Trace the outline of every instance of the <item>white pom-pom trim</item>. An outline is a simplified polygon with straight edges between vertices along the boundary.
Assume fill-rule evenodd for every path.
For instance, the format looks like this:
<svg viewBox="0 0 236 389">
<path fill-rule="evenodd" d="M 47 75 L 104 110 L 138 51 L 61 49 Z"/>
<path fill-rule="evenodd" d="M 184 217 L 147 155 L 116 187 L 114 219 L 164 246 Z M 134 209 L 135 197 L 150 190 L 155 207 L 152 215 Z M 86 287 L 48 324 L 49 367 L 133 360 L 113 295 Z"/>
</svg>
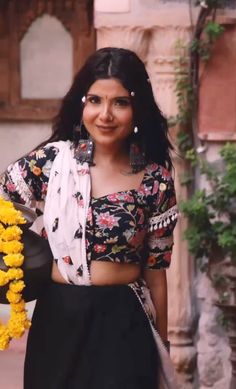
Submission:
<svg viewBox="0 0 236 389">
<path fill-rule="evenodd" d="M 177 205 L 176 205 L 172 207 L 165 212 L 157 216 L 149 218 L 149 230 L 151 231 L 163 228 L 163 227 L 167 227 L 170 223 L 178 218 L 178 210 Z"/>
</svg>

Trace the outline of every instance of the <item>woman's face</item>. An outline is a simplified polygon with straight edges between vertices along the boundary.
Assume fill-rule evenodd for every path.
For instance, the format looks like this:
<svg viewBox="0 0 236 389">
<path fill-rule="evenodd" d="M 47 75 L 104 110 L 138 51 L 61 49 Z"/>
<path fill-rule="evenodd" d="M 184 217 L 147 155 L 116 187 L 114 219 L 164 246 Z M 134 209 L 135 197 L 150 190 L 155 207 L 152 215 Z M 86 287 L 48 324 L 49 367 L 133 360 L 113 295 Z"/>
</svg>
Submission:
<svg viewBox="0 0 236 389">
<path fill-rule="evenodd" d="M 93 139 L 95 143 L 108 147 L 117 145 L 122 145 L 128 137 L 133 132 L 133 111 L 131 103 L 131 97 L 129 91 L 125 89 L 119 81 L 115 79 L 101 79 L 93 83 L 88 91 L 83 112 L 83 122 L 87 130 Z"/>
</svg>

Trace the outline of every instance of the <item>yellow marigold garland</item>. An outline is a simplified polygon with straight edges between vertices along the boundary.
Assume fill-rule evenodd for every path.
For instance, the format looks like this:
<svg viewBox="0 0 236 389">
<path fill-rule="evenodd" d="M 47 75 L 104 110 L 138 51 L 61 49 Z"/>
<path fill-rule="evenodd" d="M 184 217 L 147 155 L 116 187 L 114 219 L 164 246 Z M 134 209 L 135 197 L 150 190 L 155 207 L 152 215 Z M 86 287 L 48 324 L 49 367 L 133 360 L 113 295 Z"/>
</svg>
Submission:
<svg viewBox="0 0 236 389">
<path fill-rule="evenodd" d="M 23 224 L 26 222 L 21 212 L 15 209 L 12 203 L 0 197 L 0 252 L 4 253 L 3 260 L 8 269 L 7 271 L 0 270 L 0 287 L 9 284 L 8 290 L 6 294 L 6 297 L 10 304 L 10 317 L 7 324 L 5 326 L 0 320 L 0 350 L 7 349 L 12 338 L 19 338 L 24 334 L 25 330 L 29 328 L 31 323 L 27 317 L 27 311 L 25 308 L 25 302 L 22 296 L 22 292 L 25 286 L 23 279 L 23 271 L 20 267 L 22 266 L 24 259 L 22 252 L 23 250 L 23 244 L 20 242 L 22 231 L 18 226 L 18 224 Z"/>
</svg>

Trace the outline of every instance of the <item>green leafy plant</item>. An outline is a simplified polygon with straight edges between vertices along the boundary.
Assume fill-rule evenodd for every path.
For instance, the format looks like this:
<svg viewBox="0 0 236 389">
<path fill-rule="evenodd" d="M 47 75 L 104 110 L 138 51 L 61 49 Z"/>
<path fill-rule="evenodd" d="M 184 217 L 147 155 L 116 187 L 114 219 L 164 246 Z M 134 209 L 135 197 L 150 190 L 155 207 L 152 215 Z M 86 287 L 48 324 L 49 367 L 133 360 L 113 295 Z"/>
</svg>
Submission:
<svg viewBox="0 0 236 389">
<path fill-rule="evenodd" d="M 190 199 L 183 202 L 180 205 L 182 213 L 189 219 L 189 226 L 184 235 L 189 244 L 189 250 L 198 261 L 201 269 L 205 271 L 210 261 L 219 260 L 219 258 L 223 260 L 226 256 L 230 257 L 232 264 L 236 266 L 236 145 L 227 142 L 220 150 L 221 159 L 219 164 L 211 164 L 192 150 L 190 159 L 192 164 L 197 164 L 202 175 L 204 175 L 207 187 L 194 192 Z"/>
<path fill-rule="evenodd" d="M 214 0 L 203 0 L 199 2 L 200 7 L 196 25 L 193 30 L 192 39 L 186 44 L 177 41 L 176 49 L 178 54 L 175 68 L 176 78 L 175 91 L 178 110 L 177 115 L 170 120 L 170 124 L 179 127 L 177 138 L 179 152 L 185 162 L 185 172 L 180 182 L 188 187 L 188 200 L 181 202 L 181 210 L 188 220 L 188 227 L 183 236 L 188 242 L 190 252 L 196 259 L 200 269 L 209 272 L 210 264 L 214 261 L 224 261 L 225 257 L 230 257 L 232 262 L 236 267 L 236 146 L 227 142 L 220 151 L 219 162 L 215 164 L 210 164 L 199 150 L 204 149 L 204 145 L 199 141 L 197 123 L 199 101 L 199 86 L 200 82 L 199 71 L 200 63 L 209 61 L 212 54 L 212 47 L 225 30 L 215 19 L 217 6 L 223 6 L 222 1 Z M 221 290 L 221 296 L 225 296 L 227 286 L 224 277 L 219 277 L 211 274 L 213 284 L 216 288 Z M 205 187 L 197 190 L 195 176 L 204 176 Z"/>
<path fill-rule="evenodd" d="M 178 147 L 183 157 L 189 162 L 191 157 L 192 149 L 196 149 L 200 142 L 197 135 L 197 120 L 199 101 L 199 91 L 200 77 L 199 75 L 200 63 L 209 61 L 211 57 L 213 47 L 216 42 L 224 32 L 224 28 L 215 20 L 217 7 L 223 6 L 224 0 L 202 0 L 195 3 L 200 6 L 196 24 L 193 29 L 192 36 L 189 42 L 185 43 L 178 41 L 176 44 L 176 53 L 177 57 L 175 65 L 175 92 L 177 104 L 177 116 L 168 118 L 170 126 L 177 126 L 179 130 L 178 135 Z M 187 183 L 191 183 L 191 177 L 189 176 Z M 190 167 L 194 168 L 197 166 L 190 163 Z M 192 182 L 194 177 L 193 173 Z"/>
<path fill-rule="evenodd" d="M 224 7 L 225 0 L 201 0 L 197 2 L 200 6 L 196 24 L 193 29 L 191 41 L 187 44 L 178 44 L 179 52 L 176 69 L 176 85 L 175 90 L 178 110 L 178 114 L 169 121 L 179 129 L 177 138 L 179 152 L 183 158 L 185 172 L 180 182 L 187 186 L 188 199 L 180 204 L 181 211 L 188 220 L 188 227 L 184 232 L 184 237 L 188 242 L 189 250 L 195 259 L 201 271 L 205 271 L 210 278 L 218 296 L 216 304 L 221 310 L 221 314 L 217 320 L 226 330 L 230 330 L 229 342 L 232 352 L 235 347 L 232 329 L 235 329 L 236 307 L 236 291 L 235 287 L 236 271 L 236 148 L 234 144 L 227 143 L 221 148 L 218 163 L 209 163 L 204 156 L 205 146 L 198 136 L 199 89 L 202 77 L 213 52 L 213 46 L 225 30 L 216 21 L 216 11 L 218 7 Z M 196 177 L 202 177 L 200 189 L 197 190 Z M 200 76 L 200 64 L 202 64 L 203 72 Z M 233 388 L 233 377 L 231 384 Z M 205 185 L 202 189 L 203 181 Z"/>
</svg>

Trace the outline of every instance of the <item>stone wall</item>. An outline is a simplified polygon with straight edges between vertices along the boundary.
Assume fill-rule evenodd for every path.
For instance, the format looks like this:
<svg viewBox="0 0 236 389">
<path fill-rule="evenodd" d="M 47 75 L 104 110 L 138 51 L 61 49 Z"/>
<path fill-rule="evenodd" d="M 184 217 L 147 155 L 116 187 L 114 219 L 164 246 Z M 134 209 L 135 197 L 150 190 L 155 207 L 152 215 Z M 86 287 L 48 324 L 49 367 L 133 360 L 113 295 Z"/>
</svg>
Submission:
<svg viewBox="0 0 236 389">
<path fill-rule="evenodd" d="M 198 372 L 200 388 L 203 389 L 211 388 L 218 389 L 222 389 L 229 388 L 229 380 L 231 375 L 230 350 L 227 337 L 224 329 L 220 324 L 222 317 L 220 309 L 215 306 L 218 296 L 209 279 L 205 274 L 199 271 L 196 275 L 195 281 L 196 285 L 196 292 L 198 304 L 199 317 L 196 344 L 198 355 Z M 219 150 L 222 145 L 221 143 L 213 142 L 205 142 L 206 153 L 206 157 L 209 162 L 216 162 L 219 158 Z M 200 188 L 206 188 L 206 184 L 203 177 L 199 183 Z"/>
</svg>

